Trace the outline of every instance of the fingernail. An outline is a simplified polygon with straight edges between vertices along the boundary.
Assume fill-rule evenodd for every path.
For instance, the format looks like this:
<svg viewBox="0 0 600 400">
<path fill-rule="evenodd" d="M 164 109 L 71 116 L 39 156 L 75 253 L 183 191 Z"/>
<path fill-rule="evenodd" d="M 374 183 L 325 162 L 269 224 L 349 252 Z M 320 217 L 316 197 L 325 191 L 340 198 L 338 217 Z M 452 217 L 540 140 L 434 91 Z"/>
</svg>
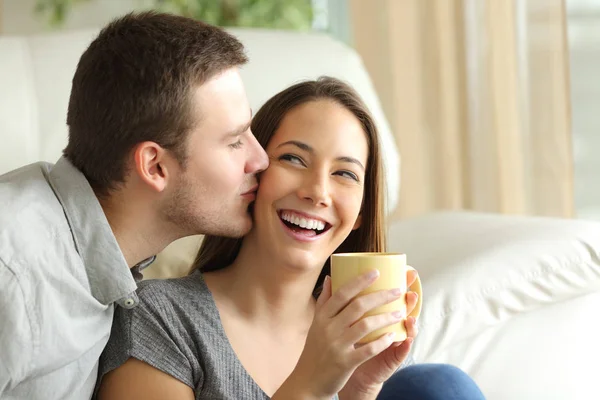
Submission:
<svg viewBox="0 0 600 400">
<path fill-rule="evenodd" d="M 378 276 L 379 278 L 379 270 L 375 269 L 371 271 L 366 275 L 367 279 L 372 280 L 377 278 Z"/>
<path fill-rule="evenodd" d="M 408 319 L 407 319 L 409 323 L 413 324 L 417 321 L 416 320 L 415 318 L 411 316 L 412 317 L 408 317 Z"/>
<path fill-rule="evenodd" d="M 329 283 L 330 278 L 329 275 L 326 275 L 324 279 L 324 280 L 323 284 L 325 285 Z"/>
<path fill-rule="evenodd" d="M 414 339 L 411 337 L 409 337 L 405 340 L 409 343 L 407 344 L 410 345 L 413 343 Z"/>
<path fill-rule="evenodd" d="M 404 291 L 400 288 L 394 288 L 390 290 L 390 293 L 395 296 L 401 296 L 403 292 Z"/>
<path fill-rule="evenodd" d="M 394 318 L 399 320 L 405 317 L 405 314 L 403 312 L 399 311 L 395 311 L 391 313 Z"/>
</svg>

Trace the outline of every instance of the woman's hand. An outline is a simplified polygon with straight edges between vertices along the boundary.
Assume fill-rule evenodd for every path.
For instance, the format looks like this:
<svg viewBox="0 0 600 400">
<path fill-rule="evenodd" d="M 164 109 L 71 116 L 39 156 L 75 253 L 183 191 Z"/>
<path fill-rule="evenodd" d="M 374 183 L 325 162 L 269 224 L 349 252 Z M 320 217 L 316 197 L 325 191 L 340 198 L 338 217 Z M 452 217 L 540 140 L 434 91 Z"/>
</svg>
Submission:
<svg viewBox="0 0 600 400">
<path fill-rule="evenodd" d="M 391 377 L 405 360 L 409 353 L 414 339 L 418 332 L 415 319 L 414 317 L 408 317 L 405 321 L 405 326 L 407 333 L 407 339 L 401 342 L 395 342 L 382 352 L 365 362 L 357 368 L 340 393 L 340 399 L 375 399 L 385 381 Z M 407 315 L 411 313 L 416 305 L 418 298 L 417 293 L 413 292 L 406 293 Z M 407 287 L 410 287 L 415 281 L 417 277 L 417 272 L 410 269 L 407 273 Z"/>
<path fill-rule="evenodd" d="M 385 335 L 365 345 L 357 346 L 357 342 L 366 335 L 378 329 L 401 321 L 404 316 L 398 313 L 386 313 L 362 318 L 364 314 L 373 309 L 396 300 L 404 294 L 399 288 L 387 291 L 380 291 L 357 297 L 359 293 L 371 285 L 379 276 L 379 272 L 375 270 L 356 278 L 342 287 L 332 296 L 330 278 L 326 277 L 322 292 L 317 301 L 314 319 L 308 334 L 305 346 L 295 369 L 273 398 L 294 398 L 302 393 L 298 398 L 323 399 L 329 400 L 345 386 L 357 367 L 392 346 L 393 342 L 393 334 Z M 360 376 L 372 377 L 366 372 Z M 295 397 L 285 397 L 294 393 Z"/>
</svg>

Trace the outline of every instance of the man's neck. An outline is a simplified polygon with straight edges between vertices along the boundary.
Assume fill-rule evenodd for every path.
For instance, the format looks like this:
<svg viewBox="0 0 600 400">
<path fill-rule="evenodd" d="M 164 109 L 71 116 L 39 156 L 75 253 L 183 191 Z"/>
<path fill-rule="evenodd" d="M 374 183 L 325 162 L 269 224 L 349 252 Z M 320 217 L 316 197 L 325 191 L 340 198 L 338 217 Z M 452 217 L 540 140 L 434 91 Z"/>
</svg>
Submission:
<svg viewBox="0 0 600 400">
<path fill-rule="evenodd" d="M 163 250 L 169 243 L 176 239 L 166 235 L 167 229 L 161 229 L 158 222 L 158 218 L 154 216 L 152 211 L 145 208 L 143 203 L 135 199 L 131 199 L 124 201 L 123 196 L 117 194 L 106 198 L 99 198 L 99 201 L 117 242 L 130 269 L 139 263 Z"/>
</svg>

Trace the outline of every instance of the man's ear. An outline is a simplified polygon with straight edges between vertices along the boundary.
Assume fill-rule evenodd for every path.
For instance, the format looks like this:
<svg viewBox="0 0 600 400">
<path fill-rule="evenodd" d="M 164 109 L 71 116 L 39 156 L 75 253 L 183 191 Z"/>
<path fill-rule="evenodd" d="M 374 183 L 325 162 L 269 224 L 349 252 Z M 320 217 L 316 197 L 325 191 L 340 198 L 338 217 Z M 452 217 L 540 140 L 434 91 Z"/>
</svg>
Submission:
<svg viewBox="0 0 600 400">
<path fill-rule="evenodd" d="M 352 230 L 356 230 L 361 226 L 362 220 L 362 214 L 359 214 L 353 227 Z"/>
<path fill-rule="evenodd" d="M 141 181 L 145 183 L 154 190 L 161 193 L 165 188 L 170 175 L 167 165 L 168 152 L 155 142 L 147 141 L 138 144 L 134 149 L 134 168 Z"/>
</svg>

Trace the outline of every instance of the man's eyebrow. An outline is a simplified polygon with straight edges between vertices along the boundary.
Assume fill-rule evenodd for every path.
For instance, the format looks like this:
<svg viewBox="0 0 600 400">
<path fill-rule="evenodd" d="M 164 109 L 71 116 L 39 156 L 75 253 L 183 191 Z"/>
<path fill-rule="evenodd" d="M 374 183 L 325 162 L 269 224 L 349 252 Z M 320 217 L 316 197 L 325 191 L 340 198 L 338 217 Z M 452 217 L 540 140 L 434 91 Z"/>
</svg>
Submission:
<svg viewBox="0 0 600 400">
<path fill-rule="evenodd" d="M 233 137 L 238 136 L 244 133 L 250 129 L 252 120 L 252 109 L 250 109 L 251 119 L 245 124 L 225 134 L 226 137 Z"/>
<path fill-rule="evenodd" d="M 249 121 L 249 122 L 225 134 L 227 135 L 224 136 L 228 137 L 232 137 L 239 136 L 249 130 L 251 125 L 251 121 Z"/>
<path fill-rule="evenodd" d="M 314 149 L 309 145 L 303 142 L 295 140 L 291 140 L 282 143 L 277 146 L 277 148 L 287 145 L 292 145 L 297 147 L 311 154 L 314 154 Z M 364 170 L 366 169 L 358 159 L 351 157 L 346 156 L 342 156 L 335 159 L 338 161 L 352 163 L 357 165 Z"/>
</svg>

